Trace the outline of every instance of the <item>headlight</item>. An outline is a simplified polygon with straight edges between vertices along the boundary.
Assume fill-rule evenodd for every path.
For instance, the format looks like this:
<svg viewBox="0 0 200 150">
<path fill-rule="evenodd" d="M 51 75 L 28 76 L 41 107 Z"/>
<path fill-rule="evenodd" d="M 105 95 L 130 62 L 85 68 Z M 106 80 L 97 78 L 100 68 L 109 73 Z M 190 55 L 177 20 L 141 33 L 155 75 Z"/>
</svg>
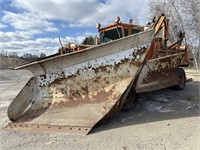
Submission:
<svg viewBox="0 0 200 150">
<path fill-rule="evenodd" d="M 118 15 L 115 19 L 115 23 L 119 23 L 120 21 L 120 17 Z"/>
<path fill-rule="evenodd" d="M 100 29 L 101 28 L 101 24 L 99 23 L 97 23 L 96 26 L 97 29 Z"/>
</svg>

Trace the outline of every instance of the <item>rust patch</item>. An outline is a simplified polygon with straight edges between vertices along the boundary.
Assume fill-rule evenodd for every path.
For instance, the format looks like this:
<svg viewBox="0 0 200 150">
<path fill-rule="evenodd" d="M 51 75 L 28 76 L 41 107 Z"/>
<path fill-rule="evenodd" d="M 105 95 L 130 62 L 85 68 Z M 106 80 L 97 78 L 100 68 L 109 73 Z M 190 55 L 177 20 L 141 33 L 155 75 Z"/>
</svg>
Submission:
<svg viewBox="0 0 200 150">
<path fill-rule="evenodd" d="M 178 80 L 177 78 L 178 76 L 178 65 L 181 60 L 181 55 L 177 55 L 172 57 L 171 56 L 153 60 L 151 61 L 147 61 L 147 62 L 141 72 L 135 88 L 136 88 L 137 93 L 150 91 L 164 88 L 169 87 L 176 84 Z"/>
<path fill-rule="evenodd" d="M 67 95 L 64 99 L 63 97 L 63 101 L 60 101 L 58 104 L 57 102 L 52 105 L 51 104 L 51 109 L 60 108 L 73 107 L 80 106 L 85 104 L 98 103 L 104 102 L 110 99 L 110 95 L 112 95 L 113 91 L 114 90 L 111 90 L 107 92 L 104 90 L 99 91 L 96 95 L 89 96 L 91 95 L 87 94 L 86 94 L 83 98 L 82 93 L 78 93 L 81 91 L 75 91 L 77 92 L 72 91 L 68 97 Z M 117 98 L 114 94 L 112 98 L 115 99 Z M 65 98 L 65 102 L 64 100 Z"/>
</svg>

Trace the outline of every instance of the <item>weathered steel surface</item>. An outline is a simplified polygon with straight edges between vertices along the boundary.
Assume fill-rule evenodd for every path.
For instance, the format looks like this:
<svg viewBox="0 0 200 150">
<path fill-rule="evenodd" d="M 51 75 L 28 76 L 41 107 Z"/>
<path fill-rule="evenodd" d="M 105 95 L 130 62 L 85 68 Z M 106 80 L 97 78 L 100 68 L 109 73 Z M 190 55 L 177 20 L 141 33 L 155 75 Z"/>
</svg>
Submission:
<svg viewBox="0 0 200 150">
<path fill-rule="evenodd" d="M 120 104 L 119 100 L 123 100 L 122 98 L 128 93 L 127 89 L 134 79 L 143 65 L 147 52 L 148 48 L 153 37 L 153 30 L 141 33 L 118 40 L 82 51 L 76 53 L 63 55 L 50 58 L 29 64 L 22 67 L 32 71 L 35 76 L 30 80 L 10 105 L 8 109 L 8 117 L 16 122 L 6 126 L 7 129 L 22 130 L 20 129 L 43 131 L 70 131 L 70 133 L 81 134 L 85 135 L 90 131 L 92 127 L 115 107 L 117 109 Z M 39 65 L 39 70 L 37 70 L 36 65 Z"/>
<path fill-rule="evenodd" d="M 176 54 L 170 55 L 163 57 L 150 60 L 147 61 L 142 69 L 136 84 L 135 87 L 136 92 L 138 93 L 151 91 L 160 89 L 168 87 L 175 85 L 177 85 L 179 80 L 178 77 L 178 67 L 180 63 L 184 53 L 179 53 L 181 54 Z"/>
<path fill-rule="evenodd" d="M 19 123 L 10 123 L 4 127 L 5 129 L 18 130 L 28 131 L 41 132 L 57 132 L 68 133 L 82 135 L 86 135 L 90 130 L 90 128 L 84 127 L 73 127 L 67 126 L 55 125 L 51 125 L 35 124 L 29 124 L 23 123 L 17 122 Z"/>
</svg>

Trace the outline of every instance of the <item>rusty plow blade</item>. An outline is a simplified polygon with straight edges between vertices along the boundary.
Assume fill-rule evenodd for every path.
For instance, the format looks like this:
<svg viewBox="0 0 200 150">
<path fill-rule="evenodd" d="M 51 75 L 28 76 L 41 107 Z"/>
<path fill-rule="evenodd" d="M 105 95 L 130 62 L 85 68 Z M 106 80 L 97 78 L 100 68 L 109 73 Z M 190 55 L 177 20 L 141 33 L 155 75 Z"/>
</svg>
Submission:
<svg viewBox="0 0 200 150">
<path fill-rule="evenodd" d="M 65 132 L 75 134 L 86 135 L 91 130 L 94 125 L 107 115 L 111 113 L 120 111 L 120 105 L 123 100 L 124 95 L 128 92 L 127 88 L 129 87 L 143 65 L 146 55 L 154 34 L 153 29 L 145 32 L 134 35 L 121 39 L 73 53 L 51 57 L 22 66 L 17 69 L 29 69 L 34 75 L 11 103 L 8 109 L 8 117 L 12 122 L 5 127 L 6 129 L 19 130 L 54 132 Z"/>
</svg>

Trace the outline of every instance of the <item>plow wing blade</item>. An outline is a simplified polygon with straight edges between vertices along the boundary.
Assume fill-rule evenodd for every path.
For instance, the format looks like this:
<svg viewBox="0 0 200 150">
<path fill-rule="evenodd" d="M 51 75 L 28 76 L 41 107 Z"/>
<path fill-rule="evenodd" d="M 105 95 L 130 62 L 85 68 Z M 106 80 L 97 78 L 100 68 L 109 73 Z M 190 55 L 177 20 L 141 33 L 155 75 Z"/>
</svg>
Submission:
<svg viewBox="0 0 200 150">
<path fill-rule="evenodd" d="M 8 116 L 12 122 L 5 127 L 6 129 L 35 131 L 66 132 L 73 134 L 77 134 L 86 135 L 91 130 L 93 126 L 103 118 L 111 113 L 120 111 L 121 105 L 124 99 L 127 95 L 133 82 L 144 63 L 147 52 L 153 38 L 154 32 L 151 30 L 146 32 L 141 33 L 127 37 L 94 47 L 83 50 L 78 52 L 51 57 L 22 66 L 18 69 L 26 69 L 31 71 L 35 75 L 27 83 L 10 105 L 8 109 Z"/>
</svg>

